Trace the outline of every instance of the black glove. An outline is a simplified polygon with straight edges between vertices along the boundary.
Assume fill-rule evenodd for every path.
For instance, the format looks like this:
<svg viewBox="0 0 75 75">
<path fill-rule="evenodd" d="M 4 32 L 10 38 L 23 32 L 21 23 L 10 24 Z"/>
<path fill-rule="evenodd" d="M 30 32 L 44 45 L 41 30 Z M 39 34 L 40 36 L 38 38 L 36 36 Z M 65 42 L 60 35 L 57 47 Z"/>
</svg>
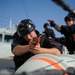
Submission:
<svg viewBox="0 0 75 75">
<path fill-rule="evenodd" d="M 55 22 L 51 21 L 53 22 L 50 22 L 50 26 L 53 27 L 56 25 Z"/>
</svg>

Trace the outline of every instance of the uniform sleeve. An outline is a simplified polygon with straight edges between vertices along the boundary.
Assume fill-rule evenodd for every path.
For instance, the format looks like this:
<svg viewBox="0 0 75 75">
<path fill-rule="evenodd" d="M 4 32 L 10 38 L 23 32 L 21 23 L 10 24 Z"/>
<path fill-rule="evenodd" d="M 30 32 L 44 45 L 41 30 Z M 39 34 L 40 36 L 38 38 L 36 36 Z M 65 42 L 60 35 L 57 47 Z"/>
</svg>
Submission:
<svg viewBox="0 0 75 75">
<path fill-rule="evenodd" d="M 44 43 L 43 47 L 48 48 L 57 48 L 62 54 L 62 49 L 63 45 L 59 43 L 52 39 L 46 38 L 44 42 Z"/>
</svg>

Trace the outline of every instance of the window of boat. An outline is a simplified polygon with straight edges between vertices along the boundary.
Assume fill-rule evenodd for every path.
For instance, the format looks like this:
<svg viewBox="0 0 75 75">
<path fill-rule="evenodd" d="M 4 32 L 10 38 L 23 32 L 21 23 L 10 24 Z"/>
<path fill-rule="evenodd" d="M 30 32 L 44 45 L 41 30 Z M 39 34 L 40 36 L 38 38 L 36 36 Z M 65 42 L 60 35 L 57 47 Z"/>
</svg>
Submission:
<svg viewBox="0 0 75 75">
<path fill-rule="evenodd" d="M 2 34 L 0 34 L 0 41 L 2 41 Z"/>
<path fill-rule="evenodd" d="M 5 35 L 4 40 L 4 42 L 13 42 L 12 35 Z"/>
</svg>

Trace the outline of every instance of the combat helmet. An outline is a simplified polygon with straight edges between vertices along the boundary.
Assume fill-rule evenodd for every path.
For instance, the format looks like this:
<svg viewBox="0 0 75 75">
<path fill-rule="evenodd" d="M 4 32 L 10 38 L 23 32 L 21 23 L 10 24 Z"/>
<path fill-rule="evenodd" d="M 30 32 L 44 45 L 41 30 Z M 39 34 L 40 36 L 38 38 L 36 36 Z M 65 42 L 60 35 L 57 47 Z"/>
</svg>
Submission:
<svg viewBox="0 0 75 75">
<path fill-rule="evenodd" d="M 25 19 L 21 21 L 20 21 L 17 27 L 17 32 L 19 36 L 24 36 L 28 34 L 35 29 L 35 26 L 33 22 L 31 22 L 33 21 L 29 19 Z"/>
</svg>

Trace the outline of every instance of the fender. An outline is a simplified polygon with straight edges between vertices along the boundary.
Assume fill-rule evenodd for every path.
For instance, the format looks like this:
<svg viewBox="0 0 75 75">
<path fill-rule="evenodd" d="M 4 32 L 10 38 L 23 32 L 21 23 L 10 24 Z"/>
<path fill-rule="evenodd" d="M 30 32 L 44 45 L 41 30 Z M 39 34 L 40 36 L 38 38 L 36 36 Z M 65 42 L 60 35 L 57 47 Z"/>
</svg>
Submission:
<svg viewBox="0 0 75 75">
<path fill-rule="evenodd" d="M 24 72 L 32 72 L 38 70 L 42 68 L 46 70 L 54 69 L 59 70 L 65 70 L 69 67 L 74 67 L 75 65 L 75 55 L 65 54 L 58 55 L 58 56 L 50 54 L 39 54 L 35 55 L 30 58 L 20 67 L 19 67 L 15 73 L 19 73 L 17 74 Z"/>
</svg>

